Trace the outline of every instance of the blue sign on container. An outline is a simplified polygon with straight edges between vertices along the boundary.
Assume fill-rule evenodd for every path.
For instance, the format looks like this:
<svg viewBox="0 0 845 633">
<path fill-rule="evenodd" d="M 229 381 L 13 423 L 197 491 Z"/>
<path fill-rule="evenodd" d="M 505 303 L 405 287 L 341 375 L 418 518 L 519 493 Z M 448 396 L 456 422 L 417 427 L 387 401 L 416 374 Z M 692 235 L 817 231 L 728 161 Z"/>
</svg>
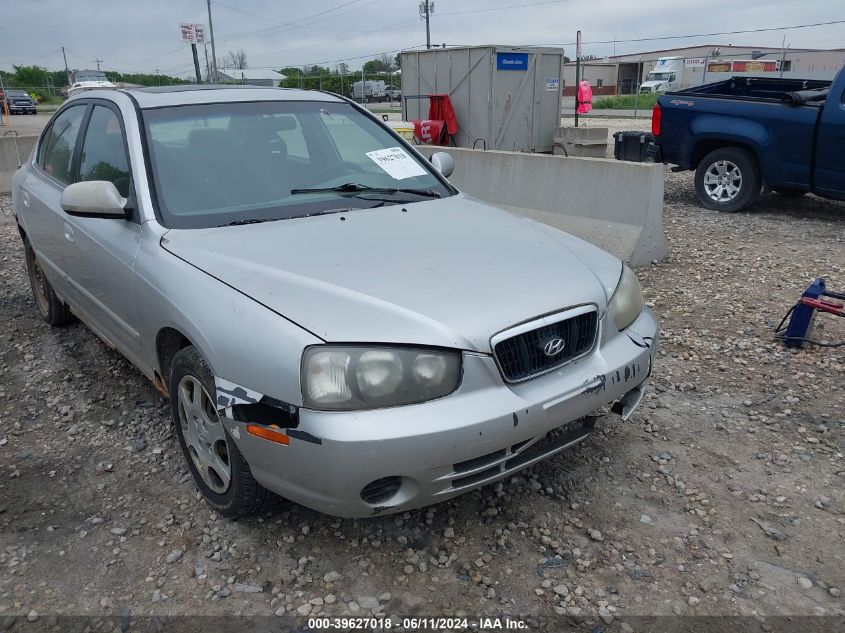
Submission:
<svg viewBox="0 0 845 633">
<path fill-rule="evenodd" d="M 528 61 L 529 55 L 526 53 L 497 53 L 496 66 L 497 70 L 509 70 L 526 71 L 528 67 Z"/>
</svg>

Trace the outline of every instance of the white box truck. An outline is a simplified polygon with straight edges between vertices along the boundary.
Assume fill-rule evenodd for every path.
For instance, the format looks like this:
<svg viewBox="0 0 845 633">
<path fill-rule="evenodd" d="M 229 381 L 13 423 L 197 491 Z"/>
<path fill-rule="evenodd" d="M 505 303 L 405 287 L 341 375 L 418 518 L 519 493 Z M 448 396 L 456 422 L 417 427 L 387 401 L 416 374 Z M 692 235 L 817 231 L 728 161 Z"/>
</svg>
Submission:
<svg viewBox="0 0 845 633">
<path fill-rule="evenodd" d="M 647 73 L 646 81 L 641 84 L 640 89 L 640 93 L 651 93 L 664 92 L 681 88 L 684 72 L 684 58 L 678 57 L 662 57 L 657 59 L 657 64 L 652 70 Z"/>
<path fill-rule="evenodd" d="M 385 89 L 385 82 L 380 80 L 368 80 L 364 81 L 358 81 L 353 83 L 353 99 L 360 101 L 365 99 L 368 101 L 384 101 L 388 98 Z"/>
</svg>

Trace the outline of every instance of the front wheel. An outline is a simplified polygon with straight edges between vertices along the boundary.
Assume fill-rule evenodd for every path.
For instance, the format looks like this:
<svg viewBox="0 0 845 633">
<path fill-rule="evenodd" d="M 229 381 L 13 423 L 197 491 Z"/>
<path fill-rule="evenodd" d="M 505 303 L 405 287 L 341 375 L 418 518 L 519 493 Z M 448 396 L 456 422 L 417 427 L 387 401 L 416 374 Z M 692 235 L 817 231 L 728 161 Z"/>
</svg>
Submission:
<svg viewBox="0 0 845 633">
<path fill-rule="evenodd" d="M 754 156 L 746 150 L 734 147 L 726 147 L 714 150 L 705 156 L 698 165 L 695 175 L 695 190 L 698 201 L 707 208 L 725 212 L 734 212 L 746 208 L 755 202 L 760 193 L 762 184 L 758 165 Z"/>
<path fill-rule="evenodd" d="M 254 480 L 248 464 L 225 428 L 217 412 L 214 397 L 216 391 L 212 371 L 195 347 L 189 346 L 177 352 L 172 361 L 169 384 L 172 417 L 178 441 L 195 482 L 207 502 L 225 517 L 236 518 L 254 513 L 263 503 L 270 494 Z"/>
</svg>

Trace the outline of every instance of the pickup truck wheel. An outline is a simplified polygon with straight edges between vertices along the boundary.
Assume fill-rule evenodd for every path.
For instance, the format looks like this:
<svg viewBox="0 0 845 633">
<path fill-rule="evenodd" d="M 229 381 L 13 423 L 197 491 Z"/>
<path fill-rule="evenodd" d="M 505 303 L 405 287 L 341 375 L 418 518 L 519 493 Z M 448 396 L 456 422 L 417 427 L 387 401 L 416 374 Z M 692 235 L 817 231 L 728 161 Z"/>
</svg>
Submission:
<svg viewBox="0 0 845 633">
<path fill-rule="evenodd" d="M 738 148 L 727 147 L 713 150 L 703 158 L 696 169 L 695 178 L 695 187 L 696 195 L 700 203 L 707 208 L 725 212 L 733 212 L 738 211 L 754 203 L 759 195 L 762 185 L 759 168 L 753 156 L 748 151 Z"/>
<path fill-rule="evenodd" d="M 785 197 L 794 198 L 803 196 L 808 193 L 808 191 L 800 189 L 789 187 L 773 187 L 773 191 Z"/>
<path fill-rule="evenodd" d="M 30 244 L 26 240 L 25 245 L 25 255 L 28 275 L 34 299 L 40 315 L 46 323 L 52 326 L 58 326 L 67 325 L 75 320 L 69 308 L 55 293 L 45 275 L 42 266 Z"/>
<path fill-rule="evenodd" d="M 190 345 L 176 353 L 171 364 L 169 391 L 171 398 L 171 411 L 175 430 L 181 448 L 195 482 L 208 503 L 224 516 L 231 518 L 238 518 L 252 513 L 260 507 L 270 494 L 256 482 L 246 461 L 227 431 L 217 413 L 214 397 L 216 392 L 212 371 L 196 348 Z"/>
</svg>

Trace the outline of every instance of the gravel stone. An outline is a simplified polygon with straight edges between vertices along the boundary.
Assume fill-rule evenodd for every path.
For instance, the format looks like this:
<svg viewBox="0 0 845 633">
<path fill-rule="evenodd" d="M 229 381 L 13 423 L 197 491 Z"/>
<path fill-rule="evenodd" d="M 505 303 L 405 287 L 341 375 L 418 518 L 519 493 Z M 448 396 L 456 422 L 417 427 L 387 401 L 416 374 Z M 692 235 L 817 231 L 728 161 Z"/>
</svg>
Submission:
<svg viewBox="0 0 845 633">
<path fill-rule="evenodd" d="M 173 549 L 166 557 L 166 563 L 173 563 L 177 562 L 182 559 L 183 555 L 183 551 L 180 549 Z"/>
</svg>

